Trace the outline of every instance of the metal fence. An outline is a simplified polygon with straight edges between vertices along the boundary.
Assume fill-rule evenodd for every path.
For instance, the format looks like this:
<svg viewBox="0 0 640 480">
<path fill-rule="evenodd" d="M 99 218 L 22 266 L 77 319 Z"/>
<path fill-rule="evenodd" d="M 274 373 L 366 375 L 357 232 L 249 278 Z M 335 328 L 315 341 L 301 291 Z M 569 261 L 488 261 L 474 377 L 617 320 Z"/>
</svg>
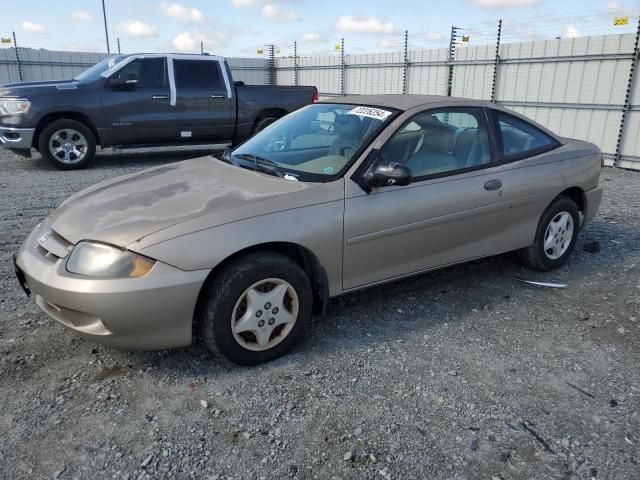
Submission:
<svg viewBox="0 0 640 480">
<path fill-rule="evenodd" d="M 0 49 L 0 86 L 8 83 L 47 80 L 70 79 L 106 57 L 106 53 L 67 51 L 56 51 L 18 47 L 17 49 L 13 48 Z M 227 58 L 235 79 L 243 81 L 248 84 L 267 84 L 269 77 L 268 60 L 257 58 Z"/>
<path fill-rule="evenodd" d="M 452 40 L 449 48 L 409 50 L 405 31 L 404 50 L 394 52 L 346 55 L 343 39 L 339 54 L 329 56 L 277 58 L 275 64 L 278 84 L 316 85 L 324 97 L 353 94 L 405 93 L 447 95 L 490 100 L 524 114 L 563 136 L 588 140 L 599 145 L 605 154 L 606 164 L 640 170 L 640 79 L 638 81 L 640 20 L 636 33 L 591 36 L 511 43 L 500 43 L 501 23 L 497 30 L 495 44 L 468 46 L 458 40 L 456 31 L 452 29 Z"/>
<path fill-rule="evenodd" d="M 294 42 L 292 54 L 278 57 L 273 45 L 268 49 L 268 58 L 228 58 L 234 77 L 249 84 L 316 85 L 323 97 L 353 94 L 405 93 L 447 95 L 491 100 L 525 114 L 563 136 L 583 139 L 596 143 L 603 150 L 607 164 L 640 170 L 640 83 L 638 79 L 640 18 L 635 33 L 557 38 L 535 41 L 505 43 L 500 40 L 507 37 L 500 21 L 494 33 L 481 37 L 486 44 L 472 46 L 462 40 L 460 29 L 452 28 L 448 48 L 410 48 L 410 35 L 406 31 L 395 52 L 346 54 L 350 46 L 342 39 L 333 55 L 313 56 L 299 56 Z M 103 58 L 105 54 L 19 48 L 0 49 L 0 85 L 11 82 L 69 78 Z"/>
</svg>

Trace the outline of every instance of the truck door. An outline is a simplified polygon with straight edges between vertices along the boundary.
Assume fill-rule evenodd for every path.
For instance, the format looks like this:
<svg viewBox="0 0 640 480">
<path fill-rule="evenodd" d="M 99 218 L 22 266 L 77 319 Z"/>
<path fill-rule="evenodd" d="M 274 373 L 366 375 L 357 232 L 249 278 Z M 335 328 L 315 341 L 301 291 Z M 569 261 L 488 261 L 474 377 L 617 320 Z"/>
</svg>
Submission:
<svg viewBox="0 0 640 480">
<path fill-rule="evenodd" d="M 116 145 L 163 142 L 177 137 L 177 129 L 172 120 L 175 110 L 170 104 L 170 90 L 167 59 L 161 56 L 135 58 L 107 79 L 102 95 L 103 113 L 103 124 L 109 144 Z"/>
<path fill-rule="evenodd" d="M 235 122 L 233 104 L 233 92 L 230 80 L 225 80 L 220 60 L 213 58 L 209 59 L 203 58 L 173 58 L 173 69 L 175 77 L 176 95 L 176 119 L 182 139 L 224 141 L 232 139 L 235 127 Z"/>
</svg>

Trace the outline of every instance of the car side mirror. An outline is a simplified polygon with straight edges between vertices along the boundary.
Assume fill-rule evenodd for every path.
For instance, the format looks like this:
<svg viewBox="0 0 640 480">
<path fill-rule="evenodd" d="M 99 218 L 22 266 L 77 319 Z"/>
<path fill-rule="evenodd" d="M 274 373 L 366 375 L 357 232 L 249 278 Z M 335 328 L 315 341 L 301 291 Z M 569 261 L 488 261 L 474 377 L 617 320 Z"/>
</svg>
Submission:
<svg viewBox="0 0 640 480">
<path fill-rule="evenodd" d="M 234 81 L 234 86 L 238 87 L 242 87 L 245 86 L 245 82 L 243 81 Z"/>
<path fill-rule="evenodd" d="M 108 81 L 108 85 L 113 89 L 124 90 L 134 90 L 138 83 L 138 80 L 132 79 L 122 79 L 114 77 L 110 77 Z"/>
<path fill-rule="evenodd" d="M 412 172 L 408 167 L 402 164 L 384 159 L 379 151 L 375 151 L 374 156 L 374 162 L 369 172 L 365 177 L 365 183 L 361 185 L 368 194 L 372 188 L 390 186 L 405 186 L 410 184 L 412 180 Z"/>
</svg>

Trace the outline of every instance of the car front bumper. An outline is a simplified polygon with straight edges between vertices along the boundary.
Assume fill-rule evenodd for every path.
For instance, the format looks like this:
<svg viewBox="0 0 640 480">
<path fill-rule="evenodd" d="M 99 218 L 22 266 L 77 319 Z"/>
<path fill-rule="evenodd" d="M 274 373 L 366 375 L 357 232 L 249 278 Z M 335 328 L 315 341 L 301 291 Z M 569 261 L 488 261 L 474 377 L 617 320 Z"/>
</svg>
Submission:
<svg viewBox="0 0 640 480">
<path fill-rule="evenodd" d="M 33 128 L 19 128 L 0 126 L 0 147 L 21 151 L 29 151 L 31 150 L 35 129 Z"/>
<path fill-rule="evenodd" d="M 199 292 L 209 272 L 204 270 L 186 272 L 160 262 L 145 276 L 138 278 L 110 279 L 94 279 L 66 272 L 66 256 L 61 258 L 42 248 L 38 241 L 45 234 L 46 228 L 42 223 L 28 237 L 16 257 L 16 273 L 26 291 L 32 293 L 38 306 L 53 319 L 84 337 L 100 343 L 129 350 L 155 350 L 188 346 L 192 340 L 192 320 Z"/>
</svg>

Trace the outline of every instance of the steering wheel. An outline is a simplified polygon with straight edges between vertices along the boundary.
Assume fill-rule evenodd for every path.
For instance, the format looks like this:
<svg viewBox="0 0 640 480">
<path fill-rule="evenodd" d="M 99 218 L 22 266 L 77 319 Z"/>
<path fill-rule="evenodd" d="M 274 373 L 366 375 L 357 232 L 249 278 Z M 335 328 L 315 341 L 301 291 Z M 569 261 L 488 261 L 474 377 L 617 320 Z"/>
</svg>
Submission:
<svg viewBox="0 0 640 480">
<path fill-rule="evenodd" d="M 265 150 L 267 152 L 275 152 L 284 151 L 288 149 L 291 141 L 289 136 L 285 133 L 280 135 L 269 137 Z"/>
<path fill-rule="evenodd" d="M 325 134 L 329 136 L 333 136 L 337 134 L 337 124 L 334 122 L 330 122 L 325 131 L 326 132 Z"/>
</svg>

